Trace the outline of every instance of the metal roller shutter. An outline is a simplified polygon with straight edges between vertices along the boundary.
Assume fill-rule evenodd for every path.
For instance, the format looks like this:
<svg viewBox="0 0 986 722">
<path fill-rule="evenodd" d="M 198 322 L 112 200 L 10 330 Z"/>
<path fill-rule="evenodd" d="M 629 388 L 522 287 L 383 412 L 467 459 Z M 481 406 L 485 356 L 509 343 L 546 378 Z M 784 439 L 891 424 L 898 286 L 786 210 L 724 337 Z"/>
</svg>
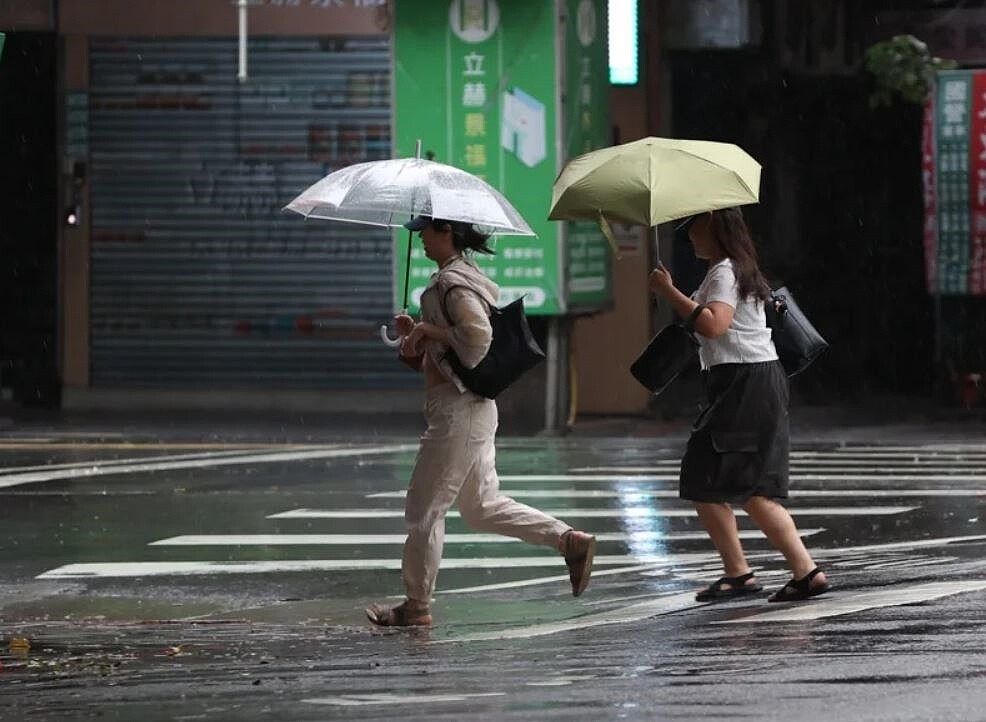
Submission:
<svg viewBox="0 0 986 722">
<path fill-rule="evenodd" d="M 250 80 L 241 86 L 235 81 L 237 53 L 235 39 L 98 39 L 91 44 L 90 126 L 89 134 L 92 229 L 91 306 L 91 383 L 96 388 L 324 389 L 387 388 L 406 382 L 406 373 L 376 337 L 375 328 L 391 314 L 391 244 L 389 231 L 303 219 L 280 211 L 286 202 L 322 175 L 350 163 L 390 156 L 390 47 L 384 38 L 250 39 Z"/>
</svg>

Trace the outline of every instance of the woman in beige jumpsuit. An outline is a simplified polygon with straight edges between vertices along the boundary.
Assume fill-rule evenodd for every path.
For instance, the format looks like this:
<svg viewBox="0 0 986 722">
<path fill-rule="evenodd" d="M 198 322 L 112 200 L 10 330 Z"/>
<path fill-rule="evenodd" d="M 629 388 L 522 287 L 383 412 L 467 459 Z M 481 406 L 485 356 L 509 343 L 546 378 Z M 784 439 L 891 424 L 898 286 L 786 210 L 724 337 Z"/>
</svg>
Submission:
<svg viewBox="0 0 986 722">
<path fill-rule="evenodd" d="M 398 333 L 405 337 L 400 354 L 407 360 L 419 360 L 426 384 L 425 414 L 428 427 L 422 438 L 407 495 L 405 513 L 408 534 L 403 551 L 402 574 L 407 599 L 396 606 L 373 604 L 365 610 L 370 621 L 380 626 L 420 626 L 432 624 L 430 603 L 441 561 L 446 513 L 457 501 L 462 519 L 470 528 L 516 537 L 530 543 L 554 547 L 563 555 L 569 571 L 573 594 L 578 597 L 588 586 L 596 544 L 595 537 L 577 530 L 550 516 L 501 494 L 495 467 L 494 439 L 499 419 L 496 404 L 467 390 L 443 357 L 450 348 L 468 369 L 478 364 L 488 352 L 492 337 L 488 308 L 496 303 L 499 290 L 465 255 L 472 252 L 491 253 L 485 237 L 468 224 L 419 216 L 405 226 L 420 233 L 426 256 L 439 266 L 421 298 L 421 322 L 403 314 L 395 319 Z"/>
</svg>

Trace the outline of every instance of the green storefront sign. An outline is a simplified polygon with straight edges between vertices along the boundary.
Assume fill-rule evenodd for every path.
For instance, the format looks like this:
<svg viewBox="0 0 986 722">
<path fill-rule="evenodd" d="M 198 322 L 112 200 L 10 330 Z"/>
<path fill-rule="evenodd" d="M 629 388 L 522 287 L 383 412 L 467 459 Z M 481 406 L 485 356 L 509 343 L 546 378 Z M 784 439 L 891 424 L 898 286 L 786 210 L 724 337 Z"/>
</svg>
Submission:
<svg viewBox="0 0 986 722">
<path fill-rule="evenodd" d="M 568 159 L 608 145 L 609 122 L 608 111 L 609 76 L 606 27 L 607 7 L 605 0 L 566 0 L 569 20 L 566 24 L 565 143 Z M 596 309 L 607 305 L 611 298 L 611 249 L 595 223 L 570 223 L 566 224 L 567 299 L 570 309 Z"/>
<path fill-rule="evenodd" d="M 529 314 L 558 315 L 574 310 L 589 311 L 605 306 L 611 297 L 608 247 L 597 227 L 584 224 L 562 224 L 546 221 L 554 179 L 567 157 L 604 145 L 608 126 L 605 0 L 567 0 L 561 5 L 553 0 L 467 0 L 435 1 L 395 0 L 395 65 L 394 156 L 412 156 L 418 138 L 433 159 L 473 172 L 501 191 L 525 218 L 539 237 L 501 236 L 496 241 L 497 256 L 476 258 L 480 266 L 501 288 L 501 303 L 523 296 Z M 411 312 L 434 269 L 417 243 L 411 259 Z M 403 283 L 406 234 L 397 233 L 395 289 Z M 558 11 L 562 6 L 568 17 L 566 30 Z"/>
<path fill-rule="evenodd" d="M 939 291 L 946 295 L 965 295 L 969 289 L 970 253 L 970 152 L 973 73 L 966 71 L 939 73 L 936 90 L 938 114 L 936 121 L 937 136 L 938 228 L 937 266 Z"/>
</svg>

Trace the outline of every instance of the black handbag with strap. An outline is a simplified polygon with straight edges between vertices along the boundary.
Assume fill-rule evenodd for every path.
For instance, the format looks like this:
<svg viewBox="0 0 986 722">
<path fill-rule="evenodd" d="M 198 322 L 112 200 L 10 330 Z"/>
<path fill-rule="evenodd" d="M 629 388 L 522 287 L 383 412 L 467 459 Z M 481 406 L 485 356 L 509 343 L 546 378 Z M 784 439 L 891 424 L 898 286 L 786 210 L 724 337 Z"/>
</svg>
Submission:
<svg viewBox="0 0 986 722">
<path fill-rule="evenodd" d="M 501 308 L 488 304 L 492 336 L 490 347 L 485 357 L 473 369 L 464 366 L 453 349 L 449 348 L 444 357 L 465 387 L 474 393 L 489 399 L 493 399 L 533 367 L 545 359 L 545 355 L 531 332 L 524 312 L 523 297 Z M 450 328 L 455 325 L 448 312 L 446 305 L 447 294 L 458 287 L 474 292 L 466 286 L 453 286 L 446 289 L 441 301 L 441 309 Z"/>
<path fill-rule="evenodd" d="M 705 306 L 699 305 L 683 323 L 672 323 L 660 331 L 650 342 L 630 368 L 631 374 L 646 388 L 656 395 L 661 393 L 689 366 L 693 364 L 699 348 L 699 343 L 694 334 L 694 323 Z"/>
<path fill-rule="evenodd" d="M 789 377 L 801 373 L 823 352 L 828 348 L 828 344 L 802 312 L 787 287 L 781 287 L 771 292 L 771 297 L 765 305 L 767 324 L 772 330 L 773 341 L 782 365 Z"/>
</svg>

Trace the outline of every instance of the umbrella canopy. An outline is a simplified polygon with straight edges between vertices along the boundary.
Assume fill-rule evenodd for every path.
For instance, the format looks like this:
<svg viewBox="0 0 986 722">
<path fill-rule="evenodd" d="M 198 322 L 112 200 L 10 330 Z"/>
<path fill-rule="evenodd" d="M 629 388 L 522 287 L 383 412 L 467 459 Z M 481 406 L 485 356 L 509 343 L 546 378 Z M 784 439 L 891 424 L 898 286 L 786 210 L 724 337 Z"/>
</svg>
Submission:
<svg viewBox="0 0 986 722">
<path fill-rule="evenodd" d="M 385 227 L 400 227 L 413 217 L 420 215 L 472 224 L 484 232 L 508 235 L 536 235 L 522 217 L 501 194 L 478 177 L 454 167 L 416 157 L 368 162 L 348 166 L 330 174 L 311 186 L 284 207 L 305 217 Z M 408 230 L 403 297 L 403 307 L 407 309 L 410 278 L 412 235 Z M 381 326 L 381 339 L 390 346 L 400 345 L 400 339 L 389 339 L 386 326 Z"/>
<path fill-rule="evenodd" d="M 555 182 L 549 220 L 597 220 L 607 230 L 607 220 L 649 226 L 699 213 L 758 202 L 761 166 L 743 150 L 733 144 L 649 137 L 640 140 L 591 152 L 569 161 Z"/>
<path fill-rule="evenodd" d="M 500 193 L 478 177 L 451 166 L 419 158 L 408 158 L 360 163 L 333 172 L 308 188 L 284 208 L 307 217 L 387 227 L 399 227 L 417 214 L 474 224 L 485 232 L 512 235 L 536 235 L 523 218 Z"/>
</svg>

